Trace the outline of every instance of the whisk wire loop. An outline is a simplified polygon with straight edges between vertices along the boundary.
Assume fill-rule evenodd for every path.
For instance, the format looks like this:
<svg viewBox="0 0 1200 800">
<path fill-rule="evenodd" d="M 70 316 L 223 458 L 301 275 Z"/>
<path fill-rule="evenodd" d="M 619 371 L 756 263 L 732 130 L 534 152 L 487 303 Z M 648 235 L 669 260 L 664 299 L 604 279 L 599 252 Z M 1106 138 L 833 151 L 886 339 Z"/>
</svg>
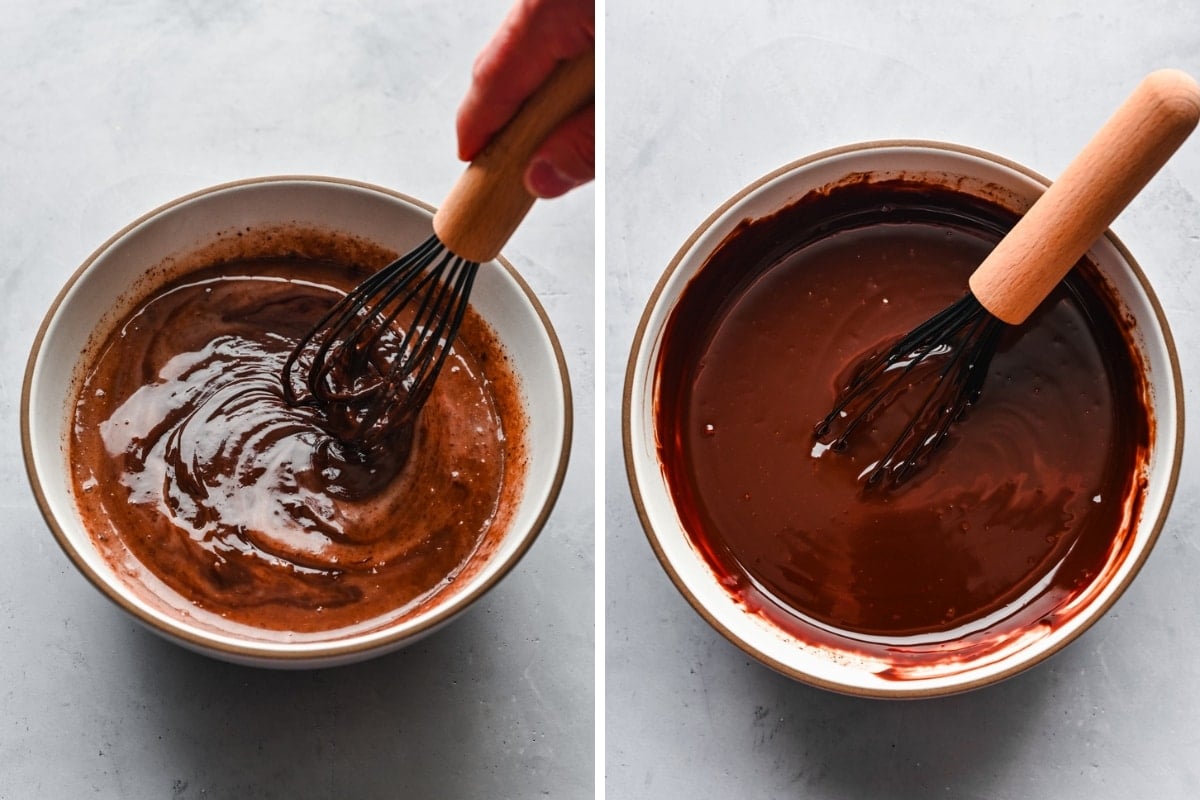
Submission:
<svg viewBox="0 0 1200 800">
<path fill-rule="evenodd" d="M 846 451 L 850 437 L 904 392 L 922 385 L 926 392 L 885 455 L 863 471 L 867 486 L 877 486 L 889 477 L 892 486 L 905 482 L 949 435 L 951 427 L 979 397 L 991 358 L 1005 324 L 990 315 L 971 293 L 910 331 L 889 348 L 868 358 L 839 395 L 832 411 L 814 427 L 818 439 L 832 435 L 835 425 L 840 429 L 828 444 L 836 452 Z"/>
<path fill-rule="evenodd" d="M 982 313 L 970 319 L 961 344 L 951 348 L 945 364 L 938 373 L 933 387 L 926 395 L 916 413 L 909 417 L 904 428 L 884 457 L 867 477 L 867 485 L 876 485 L 890 472 L 894 484 L 899 485 L 914 473 L 926 456 L 942 444 L 949 434 L 951 426 L 979 397 L 994 348 L 994 343 L 1002 328 Z M 932 415 L 936 417 L 936 423 L 927 435 L 918 434 L 918 424 Z M 904 455 L 900 455 L 905 443 L 911 441 L 912 445 Z"/>
<path fill-rule="evenodd" d="M 413 321 L 405 335 L 405 357 L 398 361 L 389 380 L 389 401 L 395 401 L 403 388 L 402 402 L 405 406 L 417 409 L 426 401 L 445 360 L 465 314 L 478 265 L 447 252 L 439 265 L 422 279 L 420 288 L 425 290 Z M 414 298 L 411 292 L 401 303 L 406 304 Z"/>
<path fill-rule="evenodd" d="M 293 404 L 312 403 L 335 409 L 342 424 L 340 439 L 359 449 L 370 449 L 391 430 L 406 423 L 425 404 L 465 316 L 469 296 L 479 264 L 451 253 L 434 234 L 412 251 L 367 278 L 331 308 L 294 347 L 283 367 L 284 397 Z"/>
</svg>

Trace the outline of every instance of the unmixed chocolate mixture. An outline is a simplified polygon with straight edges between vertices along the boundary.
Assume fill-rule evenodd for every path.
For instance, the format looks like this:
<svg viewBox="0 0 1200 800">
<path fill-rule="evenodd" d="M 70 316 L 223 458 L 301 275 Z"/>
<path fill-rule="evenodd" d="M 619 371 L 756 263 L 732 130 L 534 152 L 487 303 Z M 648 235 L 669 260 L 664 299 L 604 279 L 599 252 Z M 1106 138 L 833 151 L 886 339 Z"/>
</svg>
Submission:
<svg viewBox="0 0 1200 800">
<path fill-rule="evenodd" d="M 517 388 L 498 343 L 472 311 L 412 434 L 411 446 L 375 454 L 364 463 L 340 457 L 320 408 L 285 403 L 280 376 L 282 364 L 297 340 L 341 294 L 363 276 L 342 264 L 299 257 L 236 261 L 191 272 L 155 292 L 113 330 L 81 380 L 70 452 L 77 500 L 90 529 L 110 559 L 144 583 L 163 582 L 194 606 L 200 618 L 287 633 L 363 629 L 412 609 L 454 580 L 495 523 L 520 469 L 521 425 L 517 412 Z"/>
<path fill-rule="evenodd" d="M 969 274 L 1015 219 L 990 203 L 903 182 L 873 183 L 864 178 L 805 199 L 769 218 L 742 223 L 688 285 L 665 331 L 657 379 L 657 431 L 664 470 L 692 540 L 731 589 L 748 605 L 807 638 L 880 654 L 898 643 L 935 642 L 945 635 L 986 637 L 1037 624 L 1089 585 L 1121 549 L 1139 506 L 1151 427 L 1141 364 L 1091 265 L 1083 261 L 1025 325 L 1005 331 L 981 396 L 923 472 L 899 488 L 865 488 L 862 472 L 885 453 L 913 409 L 901 401 L 853 438 L 846 453 L 833 453 L 814 439 L 814 424 L 828 413 L 855 364 L 963 295 Z"/>
</svg>

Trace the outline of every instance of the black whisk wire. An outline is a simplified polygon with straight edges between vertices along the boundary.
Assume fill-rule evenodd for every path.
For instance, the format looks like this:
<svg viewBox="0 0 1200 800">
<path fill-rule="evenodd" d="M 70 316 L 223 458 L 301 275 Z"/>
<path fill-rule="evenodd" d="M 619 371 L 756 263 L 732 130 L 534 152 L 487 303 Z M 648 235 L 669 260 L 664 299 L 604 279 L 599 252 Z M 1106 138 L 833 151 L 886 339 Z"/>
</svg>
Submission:
<svg viewBox="0 0 1200 800">
<path fill-rule="evenodd" d="M 295 346 L 283 366 L 284 397 L 292 404 L 310 403 L 342 410 L 340 416 L 354 421 L 341 435 L 344 442 L 362 450 L 372 448 L 389 430 L 410 421 L 427 401 L 463 320 L 479 264 L 455 255 L 434 234 L 413 250 L 367 278 L 330 309 Z"/>
<path fill-rule="evenodd" d="M 980 396 L 990 362 L 1005 324 L 988 313 L 971 293 L 919 325 L 886 350 L 869 358 L 840 393 L 832 411 L 814 427 L 818 439 L 830 436 L 836 424 L 840 431 L 828 444 L 836 452 L 844 451 L 852 434 L 907 389 L 932 380 L 923 399 L 885 455 L 865 470 L 866 486 L 878 486 L 886 477 L 894 487 L 906 481 L 948 437 L 951 427 Z M 918 367 L 931 366 L 933 358 L 943 360 L 937 371 L 912 378 Z M 937 416 L 934 424 L 927 425 L 931 415 Z"/>
</svg>

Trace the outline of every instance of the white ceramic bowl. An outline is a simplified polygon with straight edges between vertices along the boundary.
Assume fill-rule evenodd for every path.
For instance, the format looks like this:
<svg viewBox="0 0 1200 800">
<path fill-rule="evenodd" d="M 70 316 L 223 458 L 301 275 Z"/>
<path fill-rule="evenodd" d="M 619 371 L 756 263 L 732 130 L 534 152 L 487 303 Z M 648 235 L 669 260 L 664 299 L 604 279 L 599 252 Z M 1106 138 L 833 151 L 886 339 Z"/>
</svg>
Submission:
<svg viewBox="0 0 1200 800">
<path fill-rule="evenodd" d="M 1117 238 L 1108 232 L 1089 252 L 1134 322 L 1135 343 L 1146 365 L 1155 422 L 1144 505 L 1127 552 L 1102 583 L 1083 594 L 1085 606 L 1059 628 L 1031 630 L 981 660 L 919 670 L 897 680 L 889 662 L 803 642 L 749 610 L 724 588 L 685 532 L 660 464 L 655 432 L 655 377 L 664 326 L 686 285 L 739 221 L 771 215 L 814 190 L 862 172 L 881 179 L 908 178 L 949 186 L 994 201 L 1018 213 L 1025 211 L 1048 183 L 1044 178 L 1014 163 L 980 151 L 941 143 L 917 141 L 870 142 L 824 152 L 788 165 L 760 179 L 729 200 L 696 230 L 670 263 L 651 296 L 636 333 L 626 375 L 623 416 L 624 445 L 628 477 L 643 526 L 663 567 L 693 608 L 730 641 L 758 660 L 798 680 L 845 693 L 882 697 L 912 697 L 948 694 L 996 682 L 1043 660 L 1077 637 L 1113 604 L 1135 576 L 1160 532 L 1176 485 L 1183 438 L 1181 378 L 1175 350 L 1163 312 L 1142 272 Z"/>
<path fill-rule="evenodd" d="M 480 265 L 471 304 L 494 331 L 505 349 L 522 390 L 528 422 L 526 437 L 528 464 L 518 506 L 500 542 L 431 606 L 384 628 L 343 638 L 300 642 L 265 642 L 201 627 L 142 598 L 99 553 L 78 514 L 72 494 L 66 447 L 72 382 L 92 334 L 104 330 L 176 263 L 207 247 L 218 237 L 243 229 L 306 228 L 343 233 L 404 254 L 431 234 L 431 207 L 403 195 L 366 184 L 321 177 L 268 177 L 222 185 L 175 200 L 143 216 L 103 244 L 72 276 L 51 307 L 36 338 L 25 375 L 21 414 L 22 438 L 27 471 L 45 519 L 70 560 L 104 594 L 151 629 L 184 646 L 232 662 L 275 667 L 304 668 L 342 664 L 373 657 L 411 642 L 458 615 L 506 574 L 533 543 L 558 496 L 567 463 L 571 429 L 570 393 L 564 359 L 556 336 L 540 303 L 512 266 L 502 259 Z"/>
</svg>

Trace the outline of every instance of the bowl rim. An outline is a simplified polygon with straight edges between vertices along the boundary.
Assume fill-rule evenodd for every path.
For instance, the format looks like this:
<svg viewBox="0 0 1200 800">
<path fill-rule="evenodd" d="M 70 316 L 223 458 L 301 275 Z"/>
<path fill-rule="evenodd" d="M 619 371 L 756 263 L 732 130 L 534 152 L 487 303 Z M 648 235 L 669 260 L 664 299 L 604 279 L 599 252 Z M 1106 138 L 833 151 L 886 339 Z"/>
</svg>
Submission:
<svg viewBox="0 0 1200 800">
<path fill-rule="evenodd" d="M 236 634 L 216 633 L 211 637 L 202 629 L 185 626 L 166 615 L 159 617 L 148 613 L 89 565 L 56 520 L 42 486 L 32 450 L 30 394 L 45 335 L 70 290 L 100 257 L 131 232 L 151 220 L 192 201 L 223 192 L 264 185 L 319 184 L 374 193 L 432 214 L 437 208 L 405 193 L 359 180 L 311 174 L 278 174 L 227 181 L 197 190 L 168 201 L 137 217 L 98 246 L 66 280 L 45 314 L 31 346 L 22 383 L 20 410 L 21 442 L 26 474 L 43 517 L 61 548 L 82 575 L 106 597 L 155 632 L 197 651 L 241 663 L 316 666 L 323 662 L 347 663 L 373 654 L 383 654 L 436 629 L 470 607 L 513 569 L 540 535 L 560 495 L 570 457 L 574 422 L 570 378 L 561 343 L 546 311 L 532 288 L 502 253 L 493 260 L 518 287 L 545 332 L 558 371 L 564 422 L 557 446 L 557 463 L 543 504 L 513 552 L 478 585 L 453 597 L 451 602 L 435 606 L 415 624 L 394 631 L 386 627 L 324 642 L 236 641 Z"/>
<path fill-rule="evenodd" d="M 979 159 L 1023 175 L 1044 189 L 1052 182 L 1039 173 L 1015 161 L 975 147 L 931 139 L 890 138 L 863 141 L 824 149 L 792 161 L 759 177 L 726 200 L 703 221 L 680 246 L 651 291 L 635 330 L 626 366 L 622 397 L 622 435 L 626 477 L 641 526 L 659 563 L 690 606 L 723 637 L 751 658 L 799 682 L 847 695 L 872 698 L 905 699 L 946 696 L 995 684 L 1045 661 L 1075 640 L 1106 614 L 1134 580 L 1158 540 L 1174 498 L 1181 467 L 1185 428 L 1182 376 L 1176 344 L 1160 302 L 1139 264 L 1110 227 L 1102 235 L 1125 263 L 1145 294 L 1165 346 L 1174 398 L 1175 440 L 1169 444 L 1156 441 L 1154 448 L 1169 456 L 1169 470 L 1162 504 L 1140 550 L 1133 554 L 1123 577 L 1102 602 L 1089 609 L 1085 620 L 1038 653 L 977 677 L 942 685 L 906 686 L 902 680 L 887 690 L 846 684 L 814 676 L 761 652 L 723 623 L 693 593 L 664 550 L 646 506 L 640 489 L 633 441 L 634 389 L 642 350 L 653 346 L 646 336 L 665 289 L 699 239 L 734 207 L 765 185 L 799 169 L 837 157 L 869 151 L 921 150 Z"/>
</svg>

